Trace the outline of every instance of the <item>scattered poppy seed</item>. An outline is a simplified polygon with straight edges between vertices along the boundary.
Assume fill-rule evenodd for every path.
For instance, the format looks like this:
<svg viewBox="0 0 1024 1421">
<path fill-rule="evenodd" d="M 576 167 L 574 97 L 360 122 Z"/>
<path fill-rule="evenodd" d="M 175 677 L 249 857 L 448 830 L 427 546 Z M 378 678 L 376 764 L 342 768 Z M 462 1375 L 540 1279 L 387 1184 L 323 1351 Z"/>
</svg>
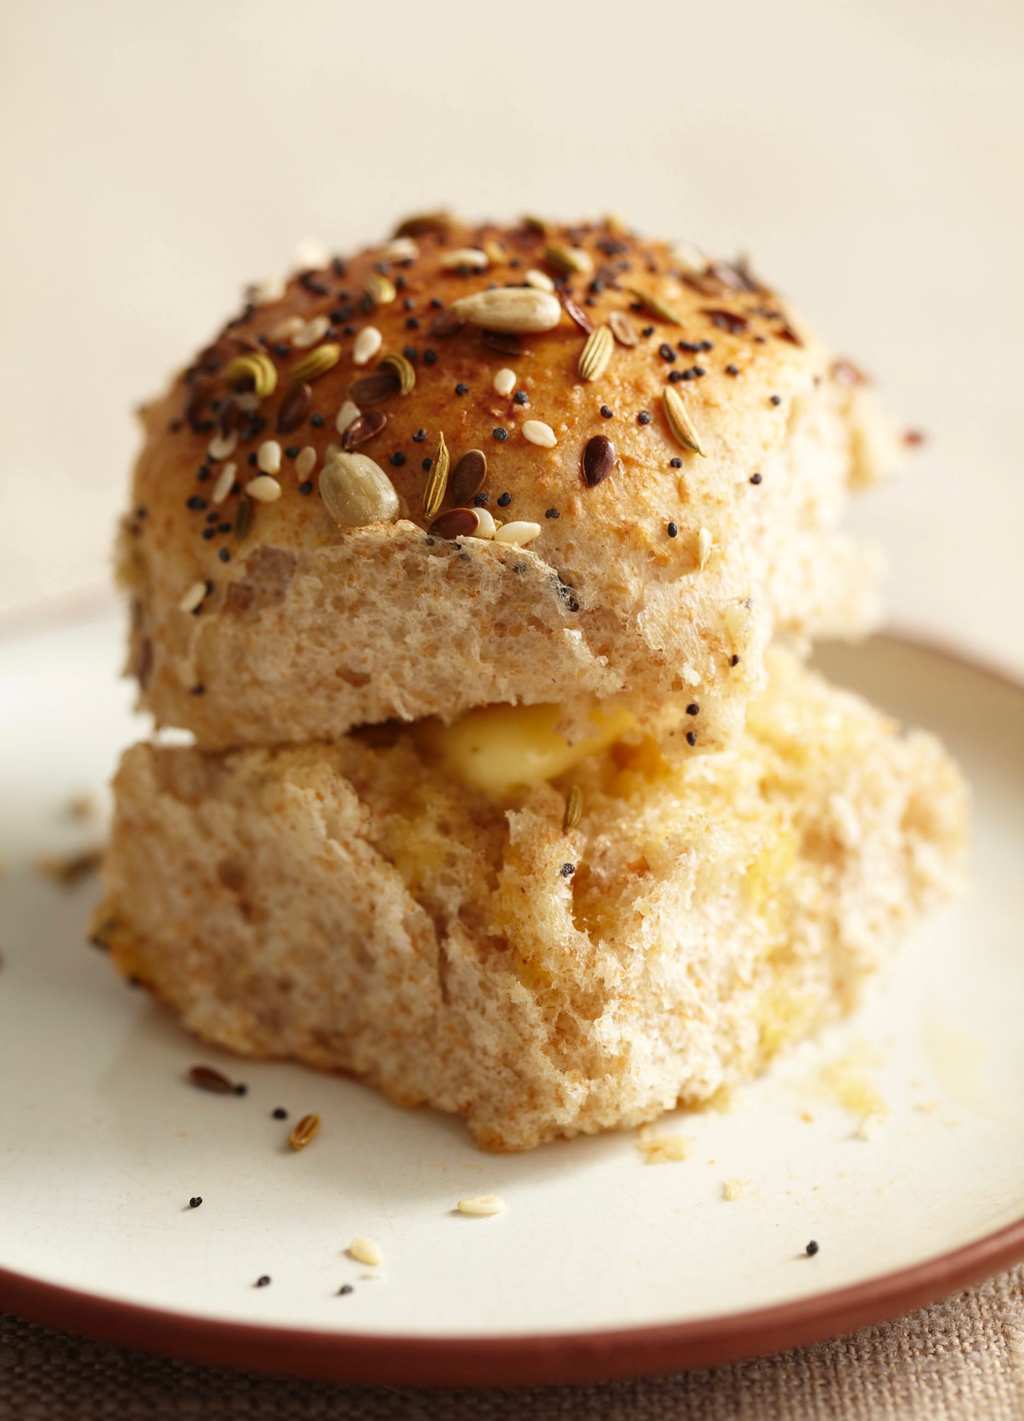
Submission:
<svg viewBox="0 0 1024 1421">
<path fill-rule="evenodd" d="M 774 406 L 779 406 L 782 402 L 781 398 L 778 394 L 774 394 L 770 396 L 770 403 Z"/>
<path fill-rule="evenodd" d="M 507 441 L 509 434 L 507 430 L 501 427 L 495 427 L 492 431 L 493 436 L 496 441 L 501 442 Z"/>
<path fill-rule="evenodd" d="M 268 1286 L 271 1282 L 271 1279 L 269 1275 L 261 1275 L 256 1279 L 254 1287 L 261 1288 Z"/>
<path fill-rule="evenodd" d="M 339 1287 L 337 1294 L 339 1296 L 346 1296 L 350 1295 L 354 1292 L 354 1288 L 352 1284 L 346 1283 Z"/>
<path fill-rule="evenodd" d="M 669 538 L 675 538 L 678 534 L 678 527 L 674 521 L 669 521 L 666 528 L 666 531 Z"/>
<path fill-rule="evenodd" d="M 659 356 L 665 361 L 669 363 L 675 362 L 676 358 L 676 353 L 668 343 L 662 343 L 659 347 Z"/>
<path fill-rule="evenodd" d="M 526 391 L 522 390 L 517 390 L 513 396 L 513 401 L 517 404 L 523 406 L 528 405 L 528 396 Z"/>
<path fill-rule="evenodd" d="M 418 428 L 412 436 L 413 442 L 420 443 L 425 442 L 427 435 L 426 430 L 422 428 Z"/>
<path fill-rule="evenodd" d="M 613 410 L 605 404 L 600 407 L 600 413 L 602 418 L 609 419 L 613 417 Z"/>
<path fill-rule="evenodd" d="M 469 387 L 461 382 L 456 384 L 454 392 L 455 392 L 456 396 L 465 396 L 469 391 Z"/>
<path fill-rule="evenodd" d="M 312 481 L 306 480 L 298 486 L 298 492 L 302 495 L 308 495 L 312 493 L 313 487 Z"/>
<path fill-rule="evenodd" d="M 643 410 L 637 414 L 636 418 L 638 425 L 650 425 L 652 417 L 649 411 Z"/>
<path fill-rule="evenodd" d="M 686 733 L 686 742 L 692 747 L 696 745 L 697 741 L 697 735 L 695 731 L 691 730 Z"/>
<path fill-rule="evenodd" d="M 273 1119 L 282 1120 L 288 1118 L 288 1111 L 283 1107 L 276 1107 L 271 1113 Z"/>
<path fill-rule="evenodd" d="M 236 1083 L 233 1088 L 234 1095 L 241 1097 L 247 1095 L 248 1091 L 248 1086 L 243 1083 Z"/>
<path fill-rule="evenodd" d="M 498 506 L 504 508 L 509 506 L 512 500 L 512 496 L 507 490 L 498 497 L 497 502 Z"/>
<path fill-rule="evenodd" d="M 226 563 L 230 561 L 231 555 L 230 551 L 226 548 L 221 548 L 218 553 L 218 557 L 222 562 Z"/>
<path fill-rule="evenodd" d="M 762 481 L 762 475 L 759 473 L 754 473 L 750 478 L 749 482 L 754 485 L 759 485 Z"/>
<path fill-rule="evenodd" d="M 733 363 L 730 363 L 725 366 L 725 373 L 733 377 L 738 376 L 740 372 L 738 367 Z"/>
<path fill-rule="evenodd" d="M 738 654 L 733 654 L 730 658 L 729 663 L 732 668 L 738 665 L 740 661 L 740 658 Z"/>
<path fill-rule="evenodd" d="M 566 879 L 570 878 L 576 871 L 576 865 L 571 863 L 563 863 L 560 870 L 560 876 Z"/>
<path fill-rule="evenodd" d="M 819 1251 L 819 1245 L 817 1241 L 812 1239 L 806 1244 L 805 1252 L 807 1256 L 812 1257 L 816 1255 Z"/>
<path fill-rule="evenodd" d="M 678 469 L 682 467 L 682 458 L 675 456 L 669 460 L 670 467 Z"/>
<path fill-rule="evenodd" d="M 550 507 L 545 512 L 545 519 L 556 519 L 560 516 L 558 508 Z"/>
<path fill-rule="evenodd" d="M 699 714 L 700 709 L 699 704 L 695 702 L 691 702 L 686 707 L 686 713 L 691 716 L 695 716 Z"/>
<path fill-rule="evenodd" d="M 400 450 L 397 450 L 390 455 L 389 461 L 392 466 L 397 467 L 403 466 L 406 462 L 406 454 Z"/>
<path fill-rule="evenodd" d="M 194 1209 L 199 1207 L 203 1202 L 202 1196 L 191 1196 L 188 1202 L 189 1208 Z"/>
</svg>

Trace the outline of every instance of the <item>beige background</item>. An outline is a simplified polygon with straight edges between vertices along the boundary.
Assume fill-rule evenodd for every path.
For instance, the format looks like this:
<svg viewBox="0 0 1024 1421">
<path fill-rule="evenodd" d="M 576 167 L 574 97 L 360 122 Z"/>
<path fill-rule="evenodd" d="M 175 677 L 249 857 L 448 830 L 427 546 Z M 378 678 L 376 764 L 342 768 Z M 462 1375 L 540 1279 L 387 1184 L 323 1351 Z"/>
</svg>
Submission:
<svg viewBox="0 0 1024 1421">
<path fill-rule="evenodd" d="M 745 247 L 827 335 L 881 378 L 893 410 L 934 437 L 903 479 L 859 515 L 894 554 L 893 614 L 1023 668 L 1021 328 L 1024 324 L 1021 162 L 1024 22 L 1020 0 L 858 0 L 731 0 L 727 3 L 449 4 L 112 0 L 102 3 L 7 0 L 0 8 L 0 150 L 5 208 L 0 254 L 4 320 L 0 481 L 0 612 L 103 582 L 109 534 L 135 438 L 128 410 L 209 333 L 236 300 L 242 281 L 289 264 L 298 239 L 315 235 L 341 247 L 375 236 L 404 211 L 447 203 L 481 216 L 532 210 L 564 216 L 615 209 L 646 230 L 691 238 L 726 253 Z"/>
</svg>

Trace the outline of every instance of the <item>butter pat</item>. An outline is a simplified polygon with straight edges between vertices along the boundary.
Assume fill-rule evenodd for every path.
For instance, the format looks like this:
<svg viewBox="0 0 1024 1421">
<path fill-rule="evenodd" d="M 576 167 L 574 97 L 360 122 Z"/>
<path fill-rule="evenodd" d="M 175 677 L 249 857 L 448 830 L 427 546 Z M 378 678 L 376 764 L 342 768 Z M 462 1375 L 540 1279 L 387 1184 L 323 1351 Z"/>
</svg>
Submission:
<svg viewBox="0 0 1024 1421">
<path fill-rule="evenodd" d="M 570 742 L 558 727 L 565 717 L 561 706 L 555 703 L 529 706 L 487 706 L 473 710 L 448 727 L 433 721 L 424 723 L 417 732 L 424 747 L 440 757 L 453 774 L 469 786 L 500 800 L 508 797 L 513 791 L 563 775 L 586 757 L 605 749 L 631 727 L 634 717 L 623 708 L 591 709 L 580 735 Z"/>
</svg>

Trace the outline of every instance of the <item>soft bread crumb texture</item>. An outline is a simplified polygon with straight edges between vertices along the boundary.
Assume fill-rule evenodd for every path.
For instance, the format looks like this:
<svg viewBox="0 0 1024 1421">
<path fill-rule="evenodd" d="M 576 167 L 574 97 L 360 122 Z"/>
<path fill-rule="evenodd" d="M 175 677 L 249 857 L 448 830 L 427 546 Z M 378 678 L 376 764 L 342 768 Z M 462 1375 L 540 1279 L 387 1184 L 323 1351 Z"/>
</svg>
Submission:
<svg viewBox="0 0 1024 1421">
<path fill-rule="evenodd" d="M 621 741 L 572 768 L 583 802 L 579 824 L 564 832 L 566 782 L 534 784 L 510 807 L 463 785 L 405 730 L 364 731 L 333 744 L 212 755 L 193 748 L 136 745 L 124 755 L 116 780 L 116 814 L 97 929 L 123 972 L 140 978 L 200 1036 L 246 1055 L 293 1058 L 361 1076 L 399 1102 L 459 1113 L 488 1150 L 524 1150 L 553 1138 L 643 1124 L 680 1105 L 699 1106 L 762 1069 L 779 1051 L 849 1009 L 906 925 L 956 883 L 965 827 L 965 786 L 941 747 L 927 733 L 906 734 L 856 696 L 832 688 L 780 650 L 769 655 L 769 677 L 735 749 L 678 764 L 649 735 Z"/>
<path fill-rule="evenodd" d="M 764 648 L 775 638 L 863 632 L 876 619 L 876 559 L 838 527 L 851 494 L 890 466 L 896 447 L 866 385 L 826 351 L 775 292 L 737 268 L 711 262 L 701 274 L 682 269 L 670 246 L 595 224 L 541 234 L 527 227 L 455 226 L 421 235 L 398 264 L 384 243 L 337 266 L 291 279 L 281 297 L 242 313 L 143 412 L 144 439 L 119 543 L 118 570 L 134 609 L 129 666 L 157 723 L 190 729 L 203 749 L 334 740 L 354 726 L 393 719 L 456 718 L 473 706 L 629 696 L 654 726 L 671 717 L 687 687 L 699 687 L 705 704 L 696 753 L 726 746 L 741 731 L 745 701 L 762 684 Z M 442 335 L 431 328 L 460 298 L 492 284 L 517 286 L 557 239 L 588 252 L 593 271 L 566 278 L 564 288 L 596 326 L 627 314 L 638 339 L 628 348 L 616 341 L 601 378 L 584 381 L 577 370 L 587 334 L 564 312 L 553 329 L 513 338 L 514 355 L 472 324 Z M 329 450 L 351 431 L 354 398 L 379 369 L 359 364 L 358 332 L 380 332 L 380 361 L 412 349 L 413 388 L 361 407 L 382 423 L 357 446 L 394 484 L 398 517 L 348 529 L 333 522 L 315 487 Z M 493 516 L 541 529 L 529 546 L 430 535 L 423 496 L 443 434 L 453 466 L 472 449 L 487 456 L 482 493 Z M 677 392 L 700 436 L 704 457 L 678 444 L 663 410 L 666 389 Z M 615 467 L 593 488 L 581 478 L 582 451 L 596 435 L 613 441 Z M 274 501 L 251 500 L 249 455 L 282 455 Z M 265 362 L 277 382 L 269 393 L 237 392 L 230 377 L 240 358 Z M 297 363 L 330 348 L 335 362 L 313 378 L 296 426 Z M 468 272 L 445 263 L 462 246 L 491 253 L 486 271 Z M 668 304 L 679 323 L 635 308 L 634 286 Z M 363 310 L 384 263 L 396 297 Z M 540 448 L 524 434 L 531 419 L 552 429 L 556 446 Z M 224 481 L 210 444 L 238 466 L 238 487 Z M 499 395 L 494 375 L 514 364 L 517 390 Z M 304 334 L 318 321 L 324 340 L 308 352 Z M 193 588 L 206 589 L 195 606 L 181 600 Z"/>
</svg>

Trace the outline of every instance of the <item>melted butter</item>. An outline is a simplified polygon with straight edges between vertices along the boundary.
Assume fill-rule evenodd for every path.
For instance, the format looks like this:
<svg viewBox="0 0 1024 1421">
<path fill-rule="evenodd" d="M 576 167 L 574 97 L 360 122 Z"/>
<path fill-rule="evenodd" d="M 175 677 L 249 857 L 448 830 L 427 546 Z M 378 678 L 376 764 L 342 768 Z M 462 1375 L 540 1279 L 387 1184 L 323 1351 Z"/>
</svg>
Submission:
<svg viewBox="0 0 1024 1421">
<path fill-rule="evenodd" d="M 488 705 L 471 711 L 448 727 L 436 721 L 423 722 L 415 732 L 421 742 L 462 782 L 499 800 L 508 799 L 516 790 L 563 775 L 585 758 L 604 750 L 633 726 L 633 716 L 623 708 L 591 709 L 582 734 L 570 741 L 562 731 L 563 711 L 556 703 L 529 706 Z"/>
</svg>

